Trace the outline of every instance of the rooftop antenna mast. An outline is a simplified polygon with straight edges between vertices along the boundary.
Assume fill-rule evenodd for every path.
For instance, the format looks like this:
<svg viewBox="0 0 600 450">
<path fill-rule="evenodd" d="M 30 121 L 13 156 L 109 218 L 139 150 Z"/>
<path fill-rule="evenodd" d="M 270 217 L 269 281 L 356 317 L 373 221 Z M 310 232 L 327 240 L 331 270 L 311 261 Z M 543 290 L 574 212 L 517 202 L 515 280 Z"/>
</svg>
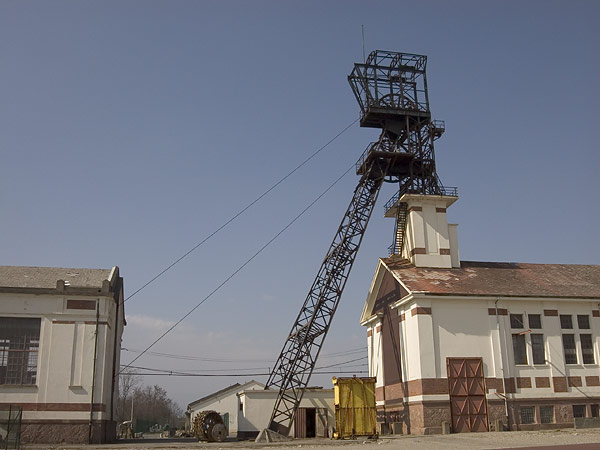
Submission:
<svg viewBox="0 0 600 450">
<path fill-rule="evenodd" d="M 378 140 L 369 145 L 357 163 L 356 171 L 360 178 L 349 206 L 336 233 L 296 320 L 293 325 L 267 383 L 267 388 L 279 390 L 268 428 L 259 435 L 258 441 L 271 440 L 273 433 L 287 436 L 314 368 L 362 240 L 381 187 L 384 181 L 399 182 L 399 193 L 415 193 L 440 195 L 445 191 L 436 175 L 433 147 L 433 141 L 443 134 L 443 124 L 431 121 L 425 72 L 427 57 L 420 55 L 377 50 L 372 52 L 364 62 L 355 64 L 348 79 L 361 110 L 360 126 L 382 129 Z M 390 208 L 399 208 L 397 199 Z M 397 225 L 396 236 L 404 228 Z"/>
</svg>

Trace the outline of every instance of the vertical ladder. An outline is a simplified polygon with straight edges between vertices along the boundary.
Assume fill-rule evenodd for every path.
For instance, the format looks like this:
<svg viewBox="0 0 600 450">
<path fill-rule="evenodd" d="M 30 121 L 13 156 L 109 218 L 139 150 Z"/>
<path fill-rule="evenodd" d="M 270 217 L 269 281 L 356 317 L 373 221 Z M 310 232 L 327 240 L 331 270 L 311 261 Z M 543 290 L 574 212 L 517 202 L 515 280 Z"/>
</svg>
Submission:
<svg viewBox="0 0 600 450">
<path fill-rule="evenodd" d="M 394 240 L 392 244 L 389 249 L 389 255 L 396 254 L 401 255 L 404 243 L 404 239 L 405 235 L 408 211 L 408 204 L 404 202 L 401 202 L 396 205 L 396 220 L 395 227 Z"/>
</svg>

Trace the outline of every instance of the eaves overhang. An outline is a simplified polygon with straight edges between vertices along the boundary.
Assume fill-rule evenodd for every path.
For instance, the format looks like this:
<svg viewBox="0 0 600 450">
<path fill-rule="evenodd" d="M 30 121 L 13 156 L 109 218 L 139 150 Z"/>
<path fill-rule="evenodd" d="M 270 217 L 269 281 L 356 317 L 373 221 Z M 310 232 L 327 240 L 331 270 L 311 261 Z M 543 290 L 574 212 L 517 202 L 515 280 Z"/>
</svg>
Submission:
<svg viewBox="0 0 600 450">
<path fill-rule="evenodd" d="M 383 314 L 381 313 L 377 313 L 360 322 L 361 325 L 363 326 L 367 326 L 374 322 L 383 318 Z"/>
<path fill-rule="evenodd" d="M 463 300 L 476 300 L 487 301 L 491 300 L 506 301 L 544 301 L 548 302 L 555 301 L 591 302 L 595 303 L 600 301 L 599 297 L 562 297 L 558 296 L 554 297 L 528 296 L 504 295 L 459 294 L 420 292 L 413 292 L 392 304 L 390 308 L 395 309 L 412 301 L 431 299 L 443 299 L 460 301 Z"/>
</svg>

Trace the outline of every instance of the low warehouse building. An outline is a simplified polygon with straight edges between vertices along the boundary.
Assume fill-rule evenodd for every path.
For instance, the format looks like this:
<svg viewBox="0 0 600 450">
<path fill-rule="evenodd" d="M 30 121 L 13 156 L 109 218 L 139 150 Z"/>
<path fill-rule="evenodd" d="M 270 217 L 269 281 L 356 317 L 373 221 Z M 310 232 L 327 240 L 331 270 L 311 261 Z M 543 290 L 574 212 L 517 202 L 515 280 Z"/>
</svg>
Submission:
<svg viewBox="0 0 600 450">
<path fill-rule="evenodd" d="M 456 235 L 446 221 L 446 209 L 456 197 L 407 195 L 399 199 L 409 204 L 405 244 L 402 254 L 380 259 L 360 321 L 367 329 L 370 375 L 377 377 L 376 392 L 378 420 L 382 429 L 415 434 L 441 433 L 445 423 L 455 432 L 494 430 L 500 426 L 515 430 L 546 429 L 572 426 L 576 417 L 599 417 L 600 379 L 598 366 L 600 351 L 600 266 L 551 264 L 536 264 L 459 261 Z"/>
<path fill-rule="evenodd" d="M 251 381 L 242 385 L 236 384 L 189 404 L 187 411 L 192 425 L 196 415 L 201 411 L 212 409 L 221 414 L 228 429 L 230 437 L 235 437 L 239 440 L 253 439 L 267 426 L 279 391 L 264 389 L 264 385 L 255 381 Z M 331 437 L 331 431 L 335 425 L 334 400 L 333 389 L 308 388 L 305 392 L 292 428 L 291 436 L 299 438 L 322 437 Z"/>
<path fill-rule="evenodd" d="M 120 360 L 120 344 L 124 325 L 123 300 L 123 281 L 116 266 L 111 269 L 76 269 L 37 267 L 0 266 L 0 409 L 16 406 L 22 408 L 21 443 L 104 443 L 116 438 L 117 377 Z"/>
<path fill-rule="evenodd" d="M 253 380 L 243 384 L 236 383 L 228 387 L 188 404 L 186 414 L 189 418 L 189 427 L 192 428 L 197 415 L 202 411 L 213 410 L 218 412 L 222 416 L 224 424 L 228 431 L 228 435 L 232 437 L 238 436 L 238 419 L 240 408 L 239 393 L 245 390 L 264 390 L 265 385 Z"/>
</svg>

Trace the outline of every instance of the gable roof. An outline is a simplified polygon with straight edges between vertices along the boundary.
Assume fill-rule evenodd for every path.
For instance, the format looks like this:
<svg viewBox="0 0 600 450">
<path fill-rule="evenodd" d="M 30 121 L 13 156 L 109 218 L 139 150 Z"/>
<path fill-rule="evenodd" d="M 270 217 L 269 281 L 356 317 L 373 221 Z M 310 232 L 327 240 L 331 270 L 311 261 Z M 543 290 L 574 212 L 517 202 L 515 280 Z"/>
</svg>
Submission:
<svg viewBox="0 0 600 450">
<path fill-rule="evenodd" d="M 422 293 L 438 295 L 543 297 L 560 298 L 600 298 L 600 265 L 537 264 L 525 263 L 484 262 L 462 261 L 460 268 L 446 269 L 415 267 L 407 260 L 392 256 L 381 260 L 388 270 L 412 293 Z"/>
<path fill-rule="evenodd" d="M 110 279 L 115 269 L 94 269 L 72 268 L 36 267 L 13 266 L 0 266 L 0 288 L 33 289 L 57 289 L 57 280 L 64 280 L 66 286 L 88 288 L 102 288 L 104 280 L 114 281 Z"/>
<path fill-rule="evenodd" d="M 265 386 L 261 383 L 254 380 L 249 381 L 243 384 L 236 383 L 225 388 L 208 395 L 192 402 L 188 404 L 188 409 L 193 405 L 204 402 L 223 395 L 231 393 L 236 393 L 239 391 L 243 390 L 250 385 L 255 384 L 264 388 Z"/>
</svg>

